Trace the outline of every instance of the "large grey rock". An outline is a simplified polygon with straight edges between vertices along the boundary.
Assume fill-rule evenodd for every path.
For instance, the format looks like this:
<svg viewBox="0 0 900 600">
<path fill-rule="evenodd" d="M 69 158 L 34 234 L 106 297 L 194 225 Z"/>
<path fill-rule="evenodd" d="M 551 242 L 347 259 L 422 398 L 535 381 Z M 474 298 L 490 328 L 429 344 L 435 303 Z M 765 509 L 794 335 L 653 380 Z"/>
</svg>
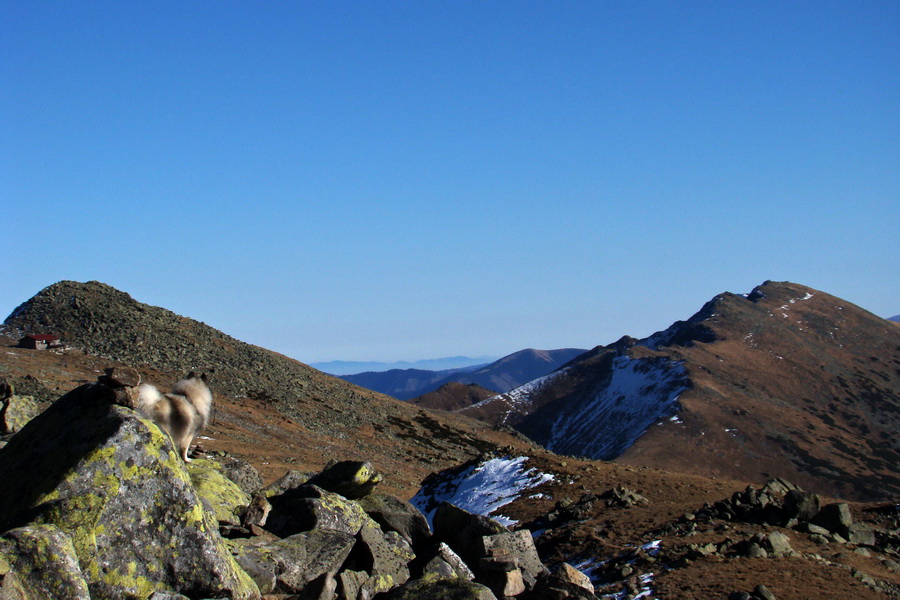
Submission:
<svg viewBox="0 0 900 600">
<path fill-rule="evenodd" d="M 260 490 L 263 486 L 263 481 L 259 471 L 248 462 L 232 456 L 214 459 L 220 464 L 223 473 L 228 479 L 236 484 L 247 494 L 252 495 Z"/>
<path fill-rule="evenodd" d="M 258 544 L 245 544 L 236 548 L 238 562 L 254 580 L 264 594 L 275 592 L 286 593 L 299 593 L 311 582 L 325 575 L 333 577 L 338 573 L 356 543 L 356 538 L 352 535 L 339 531 L 319 529 L 293 535 L 274 542 Z"/>
<path fill-rule="evenodd" d="M 496 521 L 486 516 L 473 514 L 444 501 L 437 508 L 433 519 L 434 533 L 437 540 L 445 542 L 449 546 L 470 566 L 475 565 L 484 554 L 484 550 L 481 538 L 487 536 L 508 532 L 508 529 Z"/>
<path fill-rule="evenodd" d="M 249 494 L 243 490 L 223 473 L 218 462 L 207 459 L 194 459 L 187 467 L 194 489 L 205 504 L 213 513 L 220 524 L 237 525 L 241 524 L 240 516 L 251 502 Z"/>
<path fill-rule="evenodd" d="M 8 565 L 0 586 L 0 598 L 23 600 L 90 600 L 89 591 L 70 537 L 53 525 L 32 525 L 7 531 L 0 539 L 0 561 Z"/>
<path fill-rule="evenodd" d="M 825 528 L 833 534 L 838 534 L 847 540 L 850 535 L 850 527 L 853 523 L 851 512 L 847 503 L 832 503 L 824 506 L 812 520 L 813 523 Z"/>
<path fill-rule="evenodd" d="M 96 384 L 83 386 L 63 396 L 15 435 L 0 453 L 0 481 L 17 482 L 0 493 L 0 531 L 32 524 L 53 524 L 69 536 L 92 598 L 146 598 L 156 591 L 177 591 L 193 597 L 229 596 L 234 599 L 257 598 L 258 588 L 236 563 L 219 535 L 216 519 L 205 510 L 167 433 L 122 404 L 129 403 L 128 391 Z"/>
<path fill-rule="evenodd" d="M 813 519 L 820 510 L 820 500 L 818 495 L 814 493 L 808 493 L 797 490 L 790 490 L 785 494 L 783 502 L 783 512 L 786 519 L 796 519 L 801 522 L 807 522 Z"/>
<path fill-rule="evenodd" d="M 376 524 L 363 524 L 357 536 L 358 541 L 356 552 L 363 555 L 364 570 L 371 574 L 372 579 L 369 583 L 368 589 L 374 594 L 385 592 L 395 588 L 409 580 L 410 574 L 407 564 L 414 558 L 411 548 L 400 543 L 389 541 Z M 396 532 L 390 532 L 399 539 L 402 540 Z"/>
<path fill-rule="evenodd" d="M 371 521 L 363 509 L 356 503 L 338 494 L 326 491 L 313 485 L 304 485 L 268 499 L 272 507 L 267 519 L 266 529 L 279 536 L 284 537 L 304 531 L 316 529 L 329 529 L 343 532 L 352 535 L 356 535 L 364 523 Z"/>
<path fill-rule="evenodd" d="M 507 556 L 515 559 L 528 589 L 532 589 L 539 577 L 548 571 L 540 559 L 530 531 L 523 529 L 518 531 L 506 532 L 482 537 L 482 552 L 484 556 Z"/>
<path fill-rule="evenodd" d="M 381 494 L 371 494 L 361 498 L 358 502 L 368 515 L 381 526 L 384 531 L 396 531 L 411 543 L 413 547 L 417 549 L 428 543 L 431 537 L 431 531 L 426 518 L 410 503 L 389 495 Z"/>
</svg>

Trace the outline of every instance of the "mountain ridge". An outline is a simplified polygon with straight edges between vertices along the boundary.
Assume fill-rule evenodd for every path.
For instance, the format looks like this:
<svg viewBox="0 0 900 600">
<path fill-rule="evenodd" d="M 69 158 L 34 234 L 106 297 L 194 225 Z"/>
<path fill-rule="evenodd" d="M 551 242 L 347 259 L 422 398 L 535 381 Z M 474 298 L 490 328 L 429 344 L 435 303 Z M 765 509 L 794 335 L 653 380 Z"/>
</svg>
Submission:
<svg viewBox="0 0 900 600">
<path fill-rule="evenodd" d="M 556 451 L 624 463 L 760 481 L 777 474 L 824 493 L 862 499 L 882 499 L 900 495 L 900 444 L 895 433 L 900 429 L 900 331 L 881 318 L 838 298 L 798 284 L 767 281 L 747 295 L 723 293 L 710 300 L 694 315 L 640 341 L 626 337 L 611 345 L 594 348 L 549 377 L 459 411 L 491 423 L 511 425 L 537 442 Z M 626 367 L 633 379 L 639 371 L 684 369 L 682 377 L 669 380 L 656 375 L 625 390 Z M 643 429 L 631 444 L 614 443 L 613 437 L 633 437 L 633 431 L 610 431 L 610 418 Z M 655 413 L 633 402 L 634 397 L 650 397 L 659 392 Z M 599 435 L 609 438 L 603 445 L 595 438 Z"/>
</svg>

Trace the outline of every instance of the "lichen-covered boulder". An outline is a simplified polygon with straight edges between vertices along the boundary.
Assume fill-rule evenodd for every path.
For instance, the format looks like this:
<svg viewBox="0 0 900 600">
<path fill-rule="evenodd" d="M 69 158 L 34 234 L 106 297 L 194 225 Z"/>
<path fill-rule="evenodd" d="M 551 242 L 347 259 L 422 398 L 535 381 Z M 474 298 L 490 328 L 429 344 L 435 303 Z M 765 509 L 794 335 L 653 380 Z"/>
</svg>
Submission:
<svg viewBox="0 0 900 600">
<path fill-rule="evenodd" d="M 221 471 L 228 479 L 236 484 L 246 493 L 252 495 L 260 490 L 263 486 L 263 481 L 259 471 L 248 462 L 232 456 L 227 456 L 214 459 L 220 466 Z"/>
<path fill-rule="evenodd" d="M 326 491 L 313 485 L 304 485 L 268 499 L 272 508 L 266 521 L 266 529 L 281 537 L 285 537 L 301 532 L 316 529 L 331 529 L 353 535 L 358 533 L 363 524 L 372 520 L 357 503 L 349 500 L 338 494 Z"/>
<path fill-rule="evenodd" d="M 322 529 L 299 533 L 274 542 L 256 544 L 252 543 L 239 545 L 235 548 L 238 563 L 254 578 L 262 593 L 269 594 L 273 592 L 286 593 L 298 593 L 311 582 L 323 576 L 327 575 L 333 578 L 341 568 L 356 543 L 356 538 L 352 535 L 342 532 Z"/>
<path fill-rule="evenodd" d="M 430 542 L 431 531 L 425 516 L 410 503 L 389 495 L 381 494 L 370 494 L 357 501 L 368 515 L 380 525 L 384 531 L 395 531 L 401 535 L 417 549 L 422 547 Z"/>
<path fill-rule="evenodd" d="M 366 563 L 364 570 L 372 575 L 362 587 L 372 595 L 388 591 L 395 588 L 409 580 L 410 574 L 408 565 L 415 557 L 411 549 L 396 532 L 383 533 L 376 523 L 372 522 L 363 525 L 357 535 L 357 555 L 364 555 Z"/>
<path fill-rule="evenodd" d="M 239 516 L 251 501 L 251 496 L 223 474 L 219 463 L 206 459 L 194 459 L 187 467 L 192 484 L 199 497 L 209 506 L 219 523 L 234 525 L 241 525 L 241 520 Z"/>
<path fill-rule="evenodd" d="M 147 598 L 157 591 L 175 591 L 191 597 L 229 597 L 240 600 L 259 597 L 258 589 L 248 575 L 237 565 L 219 534 L 215 518 L 205 510 L 192 485 L 191 480 L 167 433 L 125 405 L 118 392 L 102 384 L 85 385 L 63 396 L 16 434 L 0 452 L 0 480 L 6 484 L 0 499 L 0 531 L 32 524 L 52 524 L 69 536 L 93 600 Z"/>
<path fill-rule="evenodd" d="M 8 531 L 0 538 L 0 561 L 5 565 L 1 574 L 0 597 L 21 600 L 44 600 L 51 598 L 58 600 L 90 600 L 89 591 L 71 540 L 64 532 L 52 525 L 33 525 Z"/>
<path fill-rule="evenodd" d="M 383 480 L 383 476 L 368 461 L 341 461 L 329 465 L 321 472 L 310 479 L 309 483 L 338 494 L 352 500 L 361 498 L 371 493 L 376 486 Z"/>
<path fill-rule="evenodd" d="M 0 400 L 0 434 L 11 434 L 20 431 L 24 426 L 28 422 L 40 413 L 39 406 L 32 396 L 12 395 L 4 399 Z"/>
</svg>

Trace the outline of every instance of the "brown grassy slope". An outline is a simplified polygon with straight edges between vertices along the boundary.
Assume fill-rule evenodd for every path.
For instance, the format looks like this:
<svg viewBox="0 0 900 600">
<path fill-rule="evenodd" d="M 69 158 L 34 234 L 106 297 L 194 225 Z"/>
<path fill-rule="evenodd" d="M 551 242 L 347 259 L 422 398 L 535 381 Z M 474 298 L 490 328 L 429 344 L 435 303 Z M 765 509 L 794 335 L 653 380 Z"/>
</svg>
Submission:
<svg viewBox="0 0 900 600">
<path fill-rule="evenodd" d="M 748 479 L 759 482 L 778 475 L 825 494 L 859 500 L 900 498 L 900 331 L 891 323 L 833 296 L 794 283 L 769 283 L 757 289 L 757 298 L 724 294 L 704 323 L 715 335 L 715 341 L 660 349 L 675 360 L 684 361 L 694 388 L 681 395 L 680 424 L 668 422 L 652 428 L 618 461 L 703 474 Z"/>
<path fill-rule="evenodd" d="M 679 423 L 661 419 L 620 456 L 605 457 L 624 463 L 698 474 L 746 479 L 759 483 L 778 475 L 822 493 L 858 500 L 900 498 L 900 327 L 833 296 L 797 284 L 766 282 L 747 297 L 728 293 L 717 296 L 688 321 L 678 323 L 654 338 L 657 344 L 625 338 L 610 346 L 598 347 L 569 364 L 565 375 L 557 377 L 520 399 L 502 396 L 462 412 L 492 423 L 512 424 L 541 441 L 554 421 L 581 403 L 589 403 L 608 382 L 615 357 L 624 354 L 634 358 L 657 358 L 684 365 L 691 387 L 679 396 Z M 595 426 L 596 436 L 610 435 L 602 422 Z"/>
<path fill-rule="evenodd" d="M 326 395 L 301 397 L 294 402 L 277 403 L 245 396 L 233 397 L 219 393 L 214 376 L 210 383 L 214 393 L 214 417 L 199 444 L 207 451 L 225 451 L 248 461 L 258 469 L 267 483 L 283 475 L 287 470 L 318 471 L 329 460 L 368 460 L 387 475 L 383 490 L 408 499 L 417 489 L 422 479 L 431 472 L 463 462 L 483 452 L 505 447 L 527 449 L 532 445 L 518 437 L 493 430 L 484 424 L 451 414 L 434 413 L 364 390 L 354 391 L 361 399 L 351 404 Z M 33 394 L 42 399 L 44 405 L 79 385 L 94 382 L 107 366 L 130 366 L 124 363 L 90 355 L 74 349 L 61 352 L 25 350 L 15 347 L 16 339 L 0 334 L 0 375 L 13 383 L 19 392 Z M 181 376 L 180 372 L 164 373 L 144 365 L 137 367 L 144 379 L 164 389 Z"/>
<path fill-rule="evenodd" d="M 497 394 L 497 392 L 485 388 L 476 384 L 467 384 L 455 382 L 449 382 L 436 390 L 409 400 L 409 403 L 422 407 L 446 411 L 455 411 L 472 405 Z"/>
</svg>

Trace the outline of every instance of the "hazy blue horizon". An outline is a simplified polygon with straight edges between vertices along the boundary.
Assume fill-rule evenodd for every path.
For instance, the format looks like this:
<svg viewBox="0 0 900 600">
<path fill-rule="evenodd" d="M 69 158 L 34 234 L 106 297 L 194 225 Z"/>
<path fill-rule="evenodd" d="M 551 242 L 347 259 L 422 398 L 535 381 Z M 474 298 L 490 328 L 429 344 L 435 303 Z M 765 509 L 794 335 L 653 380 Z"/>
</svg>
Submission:
<svg viewBox="0 0 900 600">
<path fill-rule="evenodd" d="M 690 316 L 717 293 L 746 293 L 766 280 L 791 281 L 831 293 L 883 317 L 900 312 L 900 271 L 897 267 L 900 193 L 900 2 L 506 2 L 188 2 L 159 5 L 141 2 L 58 3 L 0 0 L 0 193 L 6 233 L 0 241 L 0 309 L 6 314 L 46 286 L 63 279 L 106 282 L 139 300 L 199 320 L 235 337 L 310 363 L 335 360 L 392 361 L 458 355 L 504 356 L 524 348 L 594 347 L 630 335 L 640 339 Z"/>
</svg>

